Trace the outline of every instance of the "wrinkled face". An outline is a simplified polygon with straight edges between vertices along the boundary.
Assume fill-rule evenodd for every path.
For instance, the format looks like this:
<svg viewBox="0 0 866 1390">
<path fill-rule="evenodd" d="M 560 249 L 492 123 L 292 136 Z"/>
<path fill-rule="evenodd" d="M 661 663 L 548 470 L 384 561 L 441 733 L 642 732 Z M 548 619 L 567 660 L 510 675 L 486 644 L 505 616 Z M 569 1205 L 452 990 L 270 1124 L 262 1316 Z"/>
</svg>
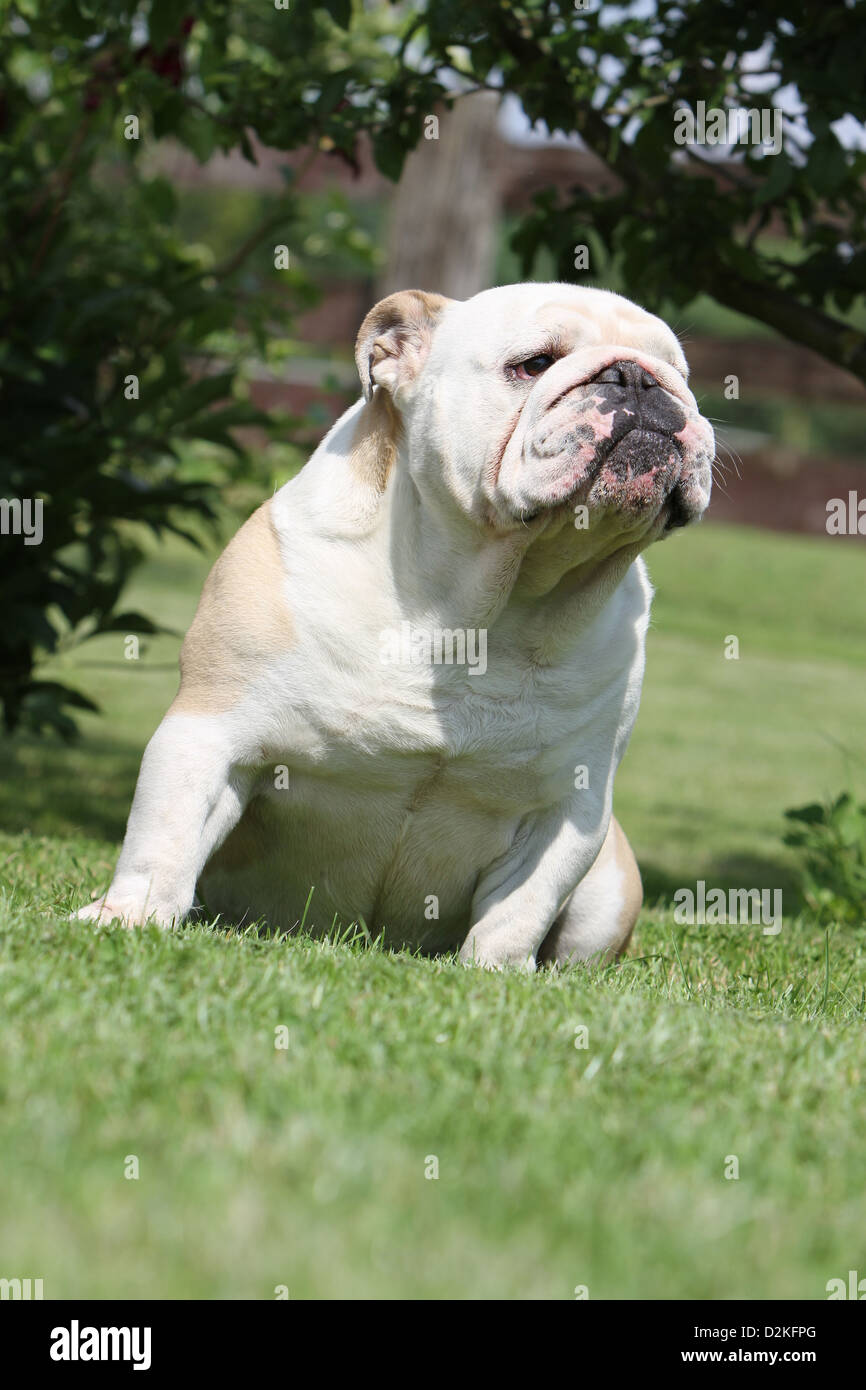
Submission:
<svg viewBox="0 0 866 1390">
<path fill-rule="evenodd" d="M 448 500 L 498 533 L 524 527 L 537 536 L 567 526 L 599 530 L 623 543 L 646 543 L 701 516 L 709 501 L 715 438 L 687 386 L 685 358 L 674 335 L 664 323 L 618 295 L 561 284 L 525 284 L 489 290 L 464 303 L 447 301 L 437 318 L 416 377 L 394 393 L 408 440 L 410 467 L 421 491 Z"/>
</svg>

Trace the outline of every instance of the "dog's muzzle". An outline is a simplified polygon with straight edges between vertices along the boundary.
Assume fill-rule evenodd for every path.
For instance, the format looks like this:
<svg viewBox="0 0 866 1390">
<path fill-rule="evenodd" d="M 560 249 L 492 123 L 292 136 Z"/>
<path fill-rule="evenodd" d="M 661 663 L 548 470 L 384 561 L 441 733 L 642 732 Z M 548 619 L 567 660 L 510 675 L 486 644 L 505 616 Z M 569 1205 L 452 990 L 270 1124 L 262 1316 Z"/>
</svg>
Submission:
<svg viewBox="0 0 866 1390">
<path fill-rule="evenodd" d="M 537 472 L 543 490 L 533 516 L 550 507 L 581 502 L 637 520 L 655 518 L 665 509 L 664 530 L 686 524 L 702 512 L 709 497 L 710 464 L 715 448 L 709 423 L 697 418 L 638 361 L 625 358 L 609 364 L 591 378 L 572 385 L 551 402 L 527 444 L 527 466 Z"/>
</svg>

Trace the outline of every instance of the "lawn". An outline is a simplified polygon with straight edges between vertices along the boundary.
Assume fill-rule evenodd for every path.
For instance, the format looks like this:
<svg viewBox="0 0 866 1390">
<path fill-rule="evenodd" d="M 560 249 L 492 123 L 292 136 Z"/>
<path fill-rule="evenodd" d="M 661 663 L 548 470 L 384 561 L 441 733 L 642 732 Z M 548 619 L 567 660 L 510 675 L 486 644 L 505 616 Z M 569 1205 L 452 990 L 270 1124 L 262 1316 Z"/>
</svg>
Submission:
<svg viewBox="0 0 866 1390">
<path fill-rule="evenodd" d="M 272 1298 L 282 1285 L 293 1298 L 573 1298 L 579 1285 L 593 1298 L 824 1298 L 826 1281 L 866 1267 L 865 1047 L 866 929 L 822 932 L 798 898 L 794 861 L 781 842 L 784 808 L 866 783 L 866 728 L 863 717 L 866 611 L 862 549 L 844 540 L 797 539 L 708 524 L 672 538 L 648 557 L 657 589 L 643 708 L 618 784 L 617 808 L 643 867 L 648 899 L 629 958 L 606 971 L 492 975 L 352 944 L 268 940 L 194 926 L 169 934 L 71 926 L 63 915 L 108 880 L 144 743 L 175 690 L 176 638 L 152 639 L 137 662 L 124 660 L 122 636 L 105 637 L 61 658 L 54 670 L 100 700 L 104 717 L 85 716 L 83 740 L 73 748 L 19 739 L 2 751 L 0 802 L 0 1091 L 3 1100 L 0 1276 L 43 1278 L 46 1297 Z M 675 927 L 671 894 L 703 877 L 712 886 L 783 888 L 786 920 L 778 937 L 751 927 Z M 203 563 L 171 547 L 142 569 L 128 600 L 180 630 L 191 617 Z M 739 639 L 739 660 L 724 659 L 729 637 Z"/>
</svg>

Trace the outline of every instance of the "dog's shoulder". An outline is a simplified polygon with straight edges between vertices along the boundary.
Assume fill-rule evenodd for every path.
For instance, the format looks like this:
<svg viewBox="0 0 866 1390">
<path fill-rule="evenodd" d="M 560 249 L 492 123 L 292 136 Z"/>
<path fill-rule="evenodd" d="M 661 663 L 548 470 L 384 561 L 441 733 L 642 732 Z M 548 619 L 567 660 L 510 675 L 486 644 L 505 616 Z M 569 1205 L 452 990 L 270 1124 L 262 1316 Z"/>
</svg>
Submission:
<svg viewBox="0 0 866 1390">
<path fill-rule="evenodd" d="M 252 514 L 225 548 L 207 577 L 192 624 L 183 643 L 180 656 L 181 686 L 171 711 L 185 713 L 219 713 L 238 703 L 262 663 L 289 650 L 295 641 L 295 627 L 285 594 L 283 562 L 270 499 Z"/>
</svg>

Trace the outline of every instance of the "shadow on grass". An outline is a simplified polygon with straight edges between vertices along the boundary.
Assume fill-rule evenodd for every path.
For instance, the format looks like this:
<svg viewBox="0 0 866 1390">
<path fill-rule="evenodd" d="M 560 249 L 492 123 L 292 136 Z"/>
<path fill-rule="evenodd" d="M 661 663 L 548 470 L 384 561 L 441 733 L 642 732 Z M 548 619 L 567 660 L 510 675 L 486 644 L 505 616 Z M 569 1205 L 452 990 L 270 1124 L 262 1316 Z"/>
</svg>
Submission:
<svg viewBox="0 0 866 1390">
<path fill-rule="evenodd" d="M 70 746 L 54 740 L 18 736 L 0 741 L 0 830 L 17 835 L 25 831 L 38 835 L 79 836 L 118 842 L 122 838 L 143 750 L 143 742 L 84 738 Z"/>
<path fill-rule="evenodd" d="M 740 853 L 693 861 L 677 875 L 646 862 L 639 864 L 644 886 L 644 901 L 647 906 L 655 906 L 658 902 L 671 903 L 677 890 L 687 888 L 694 890 L 697 880 L 703 879 L 709 892 L 710 888 L 733 889 L 782 889 L 785 915 L 795 915 L 806 906 L 795 871 L 790 862 Z"/>
</svg>

